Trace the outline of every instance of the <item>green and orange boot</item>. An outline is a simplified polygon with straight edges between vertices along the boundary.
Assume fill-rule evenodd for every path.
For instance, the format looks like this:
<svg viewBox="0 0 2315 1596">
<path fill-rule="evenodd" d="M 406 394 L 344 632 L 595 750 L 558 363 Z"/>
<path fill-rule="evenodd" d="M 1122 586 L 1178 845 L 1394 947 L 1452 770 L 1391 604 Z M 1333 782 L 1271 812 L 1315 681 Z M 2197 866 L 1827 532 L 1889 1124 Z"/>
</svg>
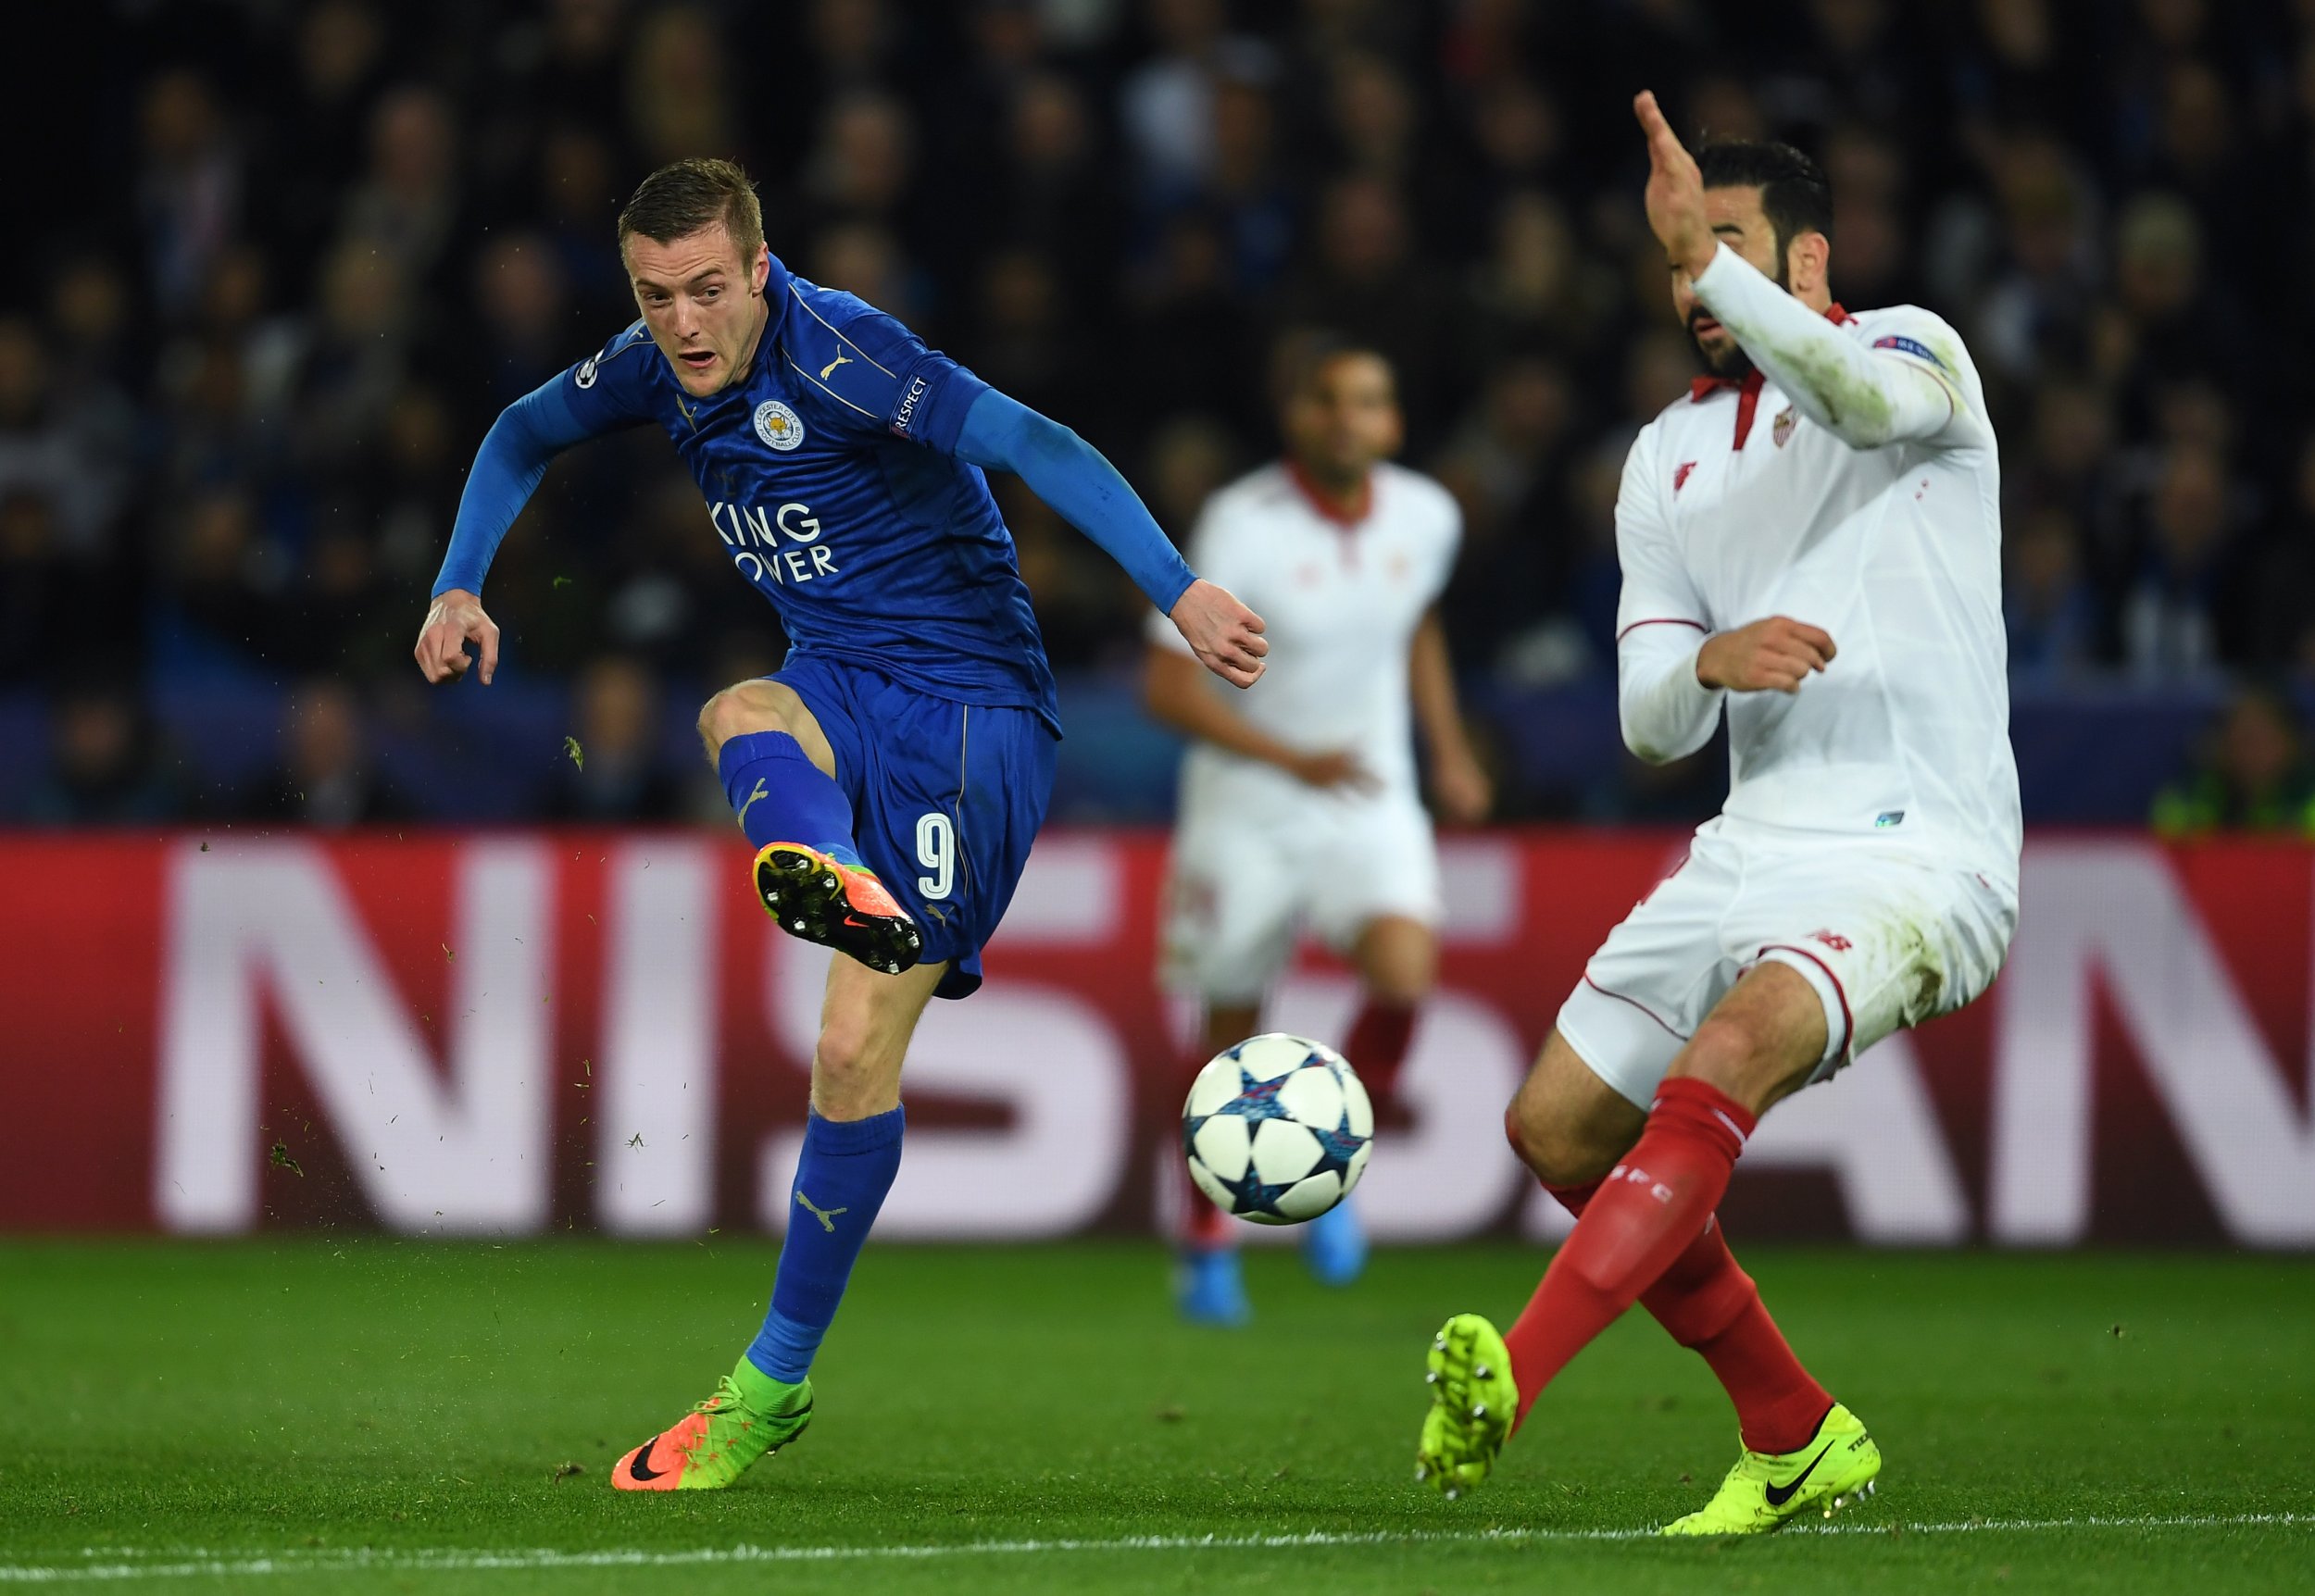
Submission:
<svg viewBox="0 0 2315 1596">
<path fill-rule="evenodd" d="M 678 1423 L 624 1455 L 612 1468 L 611 1484 L 620 1490 L 719 1490 L 730 1486 L 757 1459 L 795 1440 L 810 1424 L 813 1398 L 809 1379 L 791 1386 L 770 1378 L 743 1357 L 732 1373 L 720 1378 L 717 1391 Z"/>
<path fill-rule="evenodd" d="M 919 963 L 923 942 L 919 928 L 872 872 L 801 843 L 776 842 L 760 848 L 754 862 L 754 880 L 761 904 L 782 929 L 800 939 L 844 953 L 876 971 L 896 975 Z"/>
</svg>

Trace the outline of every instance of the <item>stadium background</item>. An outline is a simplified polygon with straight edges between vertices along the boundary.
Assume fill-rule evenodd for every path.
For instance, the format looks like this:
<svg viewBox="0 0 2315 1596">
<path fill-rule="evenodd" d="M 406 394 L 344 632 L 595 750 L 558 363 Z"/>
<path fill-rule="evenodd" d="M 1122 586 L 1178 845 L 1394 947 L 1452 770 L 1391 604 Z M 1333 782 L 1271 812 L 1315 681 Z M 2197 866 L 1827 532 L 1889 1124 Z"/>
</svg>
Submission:
<svg viewBox="0 0 2315 1596">
<path fill-rule="evenodd" d="M 2315 6 L 2158 0 L 1965 5 L 1086 0 L 974 5 L 147 4 L 60 16 L 56 55 L 106 69 L 6 107 L 22 171 L 0 330 L 0 1228 L 215 1229 L 364 1222 L 466 1232 L 594 1224 L 639 1235 L 756 1223 L 800 1093 L 807 970 L 733 904 L 728 819 L 689 731 L 701 696 L 780 657 L 774 617 L 727 572 L 690 482 L 654 436 L 604 442 L 558 464 L 494 570 L 486 598 L 508 642 L 497 685 L 425 691 L 407 656 L 471 451 L 498 408 L 631 319 L 608 233 L 618 201 L 652 165 L 689 153 L 736 155 L 761 181 L 772 247 L 805 275 L 857 292 L 1110 452 L 1179 537 L 1207 492 L 1270 450 L 1268 352 L 1292 328 L 1345 329 L 1394 355 L 1410 414 L 1409 455 L 1463 500 L 1468 543 L 1445 614 L 1511 824 L 1457 842 L 1448 999 L 1424 1033 L 1400 1173 L 1375 1164 L 1379 1211 L 1470 1168 L 1482 1196 L 1404 1216 L 1401 1235 L 1546 1226 L 1494 1134 L 1494 1106 L 1588 949 L 1719 798 L 1719 755 L 1653 772 L 1620 754 L 1612 707 L 1613 491 L 1625 443 L 1693 370 L 1642 216 L 1628 89 L 1653 83 L 1683 130 L 1791 137 L 1833 172 L 1839 295 L 1936 306 L 1971 339 L 2003 438 L 2014 728 L 2032 823 L 2020 956 L 1993 1000 L 1781 1114 L 1786 1151 L 1749 1161 L 1732 1210 L 1752 1232 L 1833 1228 L 1881 1241 L 2173 1238 L 2315 1244 L 2315 1116 L 2308 1098 L 2315 786 L 2300 729 L 2315 660 L 2315 417 L 2294 368 L 2313 332 L 2301 275 L 2315 167 Z M 1150 923 L 1175 746 L 1132 706 L 1140 601 L 1090 545 L 1002 480 L 1070 722 L 1057 819 L 982 997 L 935 1016 L 915 1074 L 927 1137 L 894 1200 L 937 1235 L 1145 1224 L 1177 1020 L 1149 989 Z M 973 1216 L 971 1195 L 1062 1166 L 1095 1171 L 1040 1216 Z M 1320 1025 L 1342 978 L 1314 959 L 1291 1001 Z"/>
</svg>

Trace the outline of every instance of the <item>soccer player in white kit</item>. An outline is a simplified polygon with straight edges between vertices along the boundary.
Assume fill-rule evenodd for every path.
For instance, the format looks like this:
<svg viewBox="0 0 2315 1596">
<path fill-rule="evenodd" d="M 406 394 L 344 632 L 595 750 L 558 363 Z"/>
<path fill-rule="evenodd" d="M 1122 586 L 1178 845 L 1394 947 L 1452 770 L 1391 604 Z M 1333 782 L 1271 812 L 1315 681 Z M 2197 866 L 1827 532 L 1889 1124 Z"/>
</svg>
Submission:
<svg viewBox="0 0 2315 1596">
<path fill-rule="evenodd" d="M 1708 144 L 1698 167 L 1645 93 L 1634 103 L 1651 154 L 1646 215 L 1671 262 L 1674 303 L 1712 371 L 1645 429 L 1631 449 L 1619 497 L 1619 704 L 1626 744 L 1659 763 L 1701 748 L 1726 709 L 1732 785 L 1722 814 L 1698 829 L 1686 860 L 1615 929 L 1590 963 L 1506 1117 L 1513 1147 L 1579 1222 L 1508 1335 L 1474 1314 L 1449 1319 L 1430 1352 L 1433 1401 L 1419 1447 L 1418 1474 L 1449 1493 L 1479 1482 L 1549 1379 L 1635 1299 L 1708 1362 L 1737 1406 L 1744 1454 L 1708 1505 L 1666 1527 L 1666 1534 L 1757 1534 L 1807 1509 L 1828 1513 L 1870 1492 L 1881 1457 L 1866 1428 L 1800 1366 L 1712 1217 L 1756 1117 L 1783 1095 L 1831 1076 L 1886 1034 L 1967 1004 L 1996 977 L 2015 925 L 2021 824 L 2008 715 L 1999 580 L 1998 460 L 1979 380 L 1960 339 L 1939 317 L 1910 305 L 1849 315 L 1833 302 L 1828 281 L 1831 195 L 1815 164 L 1782 144 Z"/>
<path fill-rule="evenodd" d="M 1194 740 L 1184 763 L 1165 928 L 1165 979 L 1204 1004 L 1204 1058 L 1258 1031 L 1263 997 L 1288 960 L 1303 926 L 1357 965 L 1365 1001 L 1341 1047 L 1379 1103 L 1387 1101 L 1435 972 L 1440 879 L 1433 829 L 1419 792 L 1412 734 L 1423 736 L 1434 803 L 1451 822 L 1483 818 L 1491 787 L 1465 736 L 1436 602 L 1451 573 L 1461 530 L 1458 505 L 1436 481 L 1388 462 L 1404 436 L 1390 365 L 1375 352 L 1325 340 L 1300 351 L 1281 419 L 1288 455 L 1215 493 L 1192 536 L 1191 555 L 1262 613 L 1272 649 L 1262 681 L 1228 702 L 1205 688 L 1195 658 L 1153 628 L 1145 696 L 1153 716 Z M 1228 1220 L 1186 1181 L 1179 1305 L 1192 1320 L 1236 1324 L 1249 1315 Z M 1304 1228 L 1304 1254 L 1320 1278 L 1339 1284 L 1356 1278 L 1366 1252 L 1351 1203 L 1344 1203 Z"/>
</svg>

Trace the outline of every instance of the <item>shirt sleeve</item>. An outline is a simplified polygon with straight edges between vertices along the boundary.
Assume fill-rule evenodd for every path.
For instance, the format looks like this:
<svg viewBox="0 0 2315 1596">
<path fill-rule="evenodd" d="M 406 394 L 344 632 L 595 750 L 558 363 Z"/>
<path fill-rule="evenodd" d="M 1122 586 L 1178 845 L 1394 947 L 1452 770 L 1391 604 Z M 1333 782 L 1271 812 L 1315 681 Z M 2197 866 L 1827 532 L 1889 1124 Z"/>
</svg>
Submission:
<svg viewBox="0 0 2315 1596">
<path fill-rule="evenodd" d="M 1960 376 L 1965 361 L 1958 336 L 1942 319 L 1918 308 L 1906 312 L 1904 324 L 1880 318 L 1871 347 L 1786 293 L 1724 243 L 1693 284 L 1699 300 L 1733 334 L 1746 353 L 1808 418 L 1857 449 L 1910 441 L 1946 448 L 1981 446 L 1991 441 L 1990 426 L 1972 405 Z"/>
<path fill-rule="evenodd" d="M 953 452 L 974 465 L 1011 470 L 1067 521 L 1103 549 L 1127 574 L 1161 615 L 1168 615 L 1196 578 L 1128 482 L 1108 460 L 1072 430 L 992 390 L 984 390 L 970 411 Z"/>
<path fill-rule="evenodd" d="M 1724 692 L 1702 685 L 1696 671 L 1697 654 L 1712 630 L 1707 607 L 1688 575 L 1665 513 L 1651 433 L 1644 432 L 1628 454 L 1616 505 L 1617 547 L 1622 577 L 1618 613 L 1618 703 L 1622 739 L 1637 758 L 1658 765 L 1694 754 L 1708 741 L 1717 724 Z"/>
<path fill-rule="evenodd" d="M 839 430 L 857 437 L 895 436 L 954 455 L 968 411 L 989 386 L 944 353 L 932 349 L 895 318 L 846 297 L 849 312 L 831 318 L 798 294 L 788 310 L 792 324 L 783 335 L 782 355 L 804 387 L 821 395 Z"/>
</svg>

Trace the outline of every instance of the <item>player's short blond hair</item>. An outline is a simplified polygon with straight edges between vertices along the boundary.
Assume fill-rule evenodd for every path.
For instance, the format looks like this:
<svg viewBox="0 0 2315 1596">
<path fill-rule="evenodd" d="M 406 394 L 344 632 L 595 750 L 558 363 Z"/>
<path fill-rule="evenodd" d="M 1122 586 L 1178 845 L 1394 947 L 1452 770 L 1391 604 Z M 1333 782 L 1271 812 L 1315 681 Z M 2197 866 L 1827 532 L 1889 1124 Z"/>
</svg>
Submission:
<svg viewBox="0 0 2315 1596">
<path fill-rule="evenodd" d="M 629 237 L 638 234 L 664 244 L 718 224 L 724 226 L 744 263 L 751 263 L 765 243 L 761 210 L 752 181 L 736 163 L 716 158 L 691 158 L 666 165 L 645 178 L 619 214 L 616 229 L 622 254 Z"/>
</svg>

